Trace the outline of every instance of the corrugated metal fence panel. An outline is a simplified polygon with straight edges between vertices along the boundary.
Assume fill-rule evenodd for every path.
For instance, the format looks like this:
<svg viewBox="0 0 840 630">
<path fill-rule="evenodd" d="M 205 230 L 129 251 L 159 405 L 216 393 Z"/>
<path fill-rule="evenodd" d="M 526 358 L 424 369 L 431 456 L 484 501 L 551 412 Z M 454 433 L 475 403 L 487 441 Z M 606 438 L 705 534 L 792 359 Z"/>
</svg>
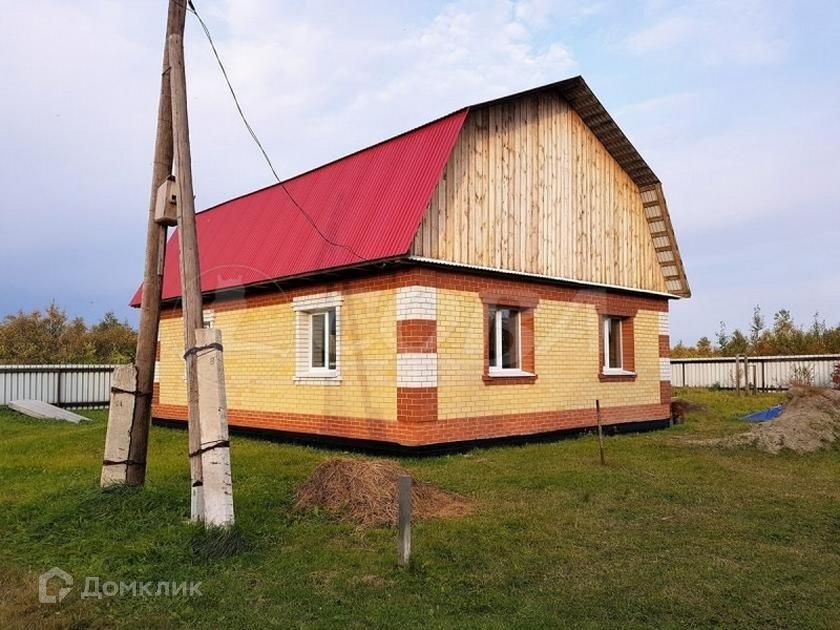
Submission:
<svg viewBox="0 0 840 630">
<path fill-rule="evenodd" d="M 807 370 L 812 379 L 813 384 L 819 386 L 830 386 L 834 367 L 840 360 L 840 354 L 827 355 L 759 356 L 749 357 L 749 383 L 755 383 L 758 389 L 786 389 L 793 378 L 800 377 Z M 711 387 L 734 388 L 736 383 L 735 357 L 715 357 L 709 358 L 671 359 L 672 385 L 679 387 Z M 740 377 L 743 384 L 743 370 Z"/>
<path fill-rule="evenodd" d="M 84 408 L 96 408 L 107 407 L 109 403 L 112 374 L 116 365 L 62 364 L 53 365 L 0 365 L 0 405 L 19 399 L 34 399 L 63 407 Z"/>
</svg>

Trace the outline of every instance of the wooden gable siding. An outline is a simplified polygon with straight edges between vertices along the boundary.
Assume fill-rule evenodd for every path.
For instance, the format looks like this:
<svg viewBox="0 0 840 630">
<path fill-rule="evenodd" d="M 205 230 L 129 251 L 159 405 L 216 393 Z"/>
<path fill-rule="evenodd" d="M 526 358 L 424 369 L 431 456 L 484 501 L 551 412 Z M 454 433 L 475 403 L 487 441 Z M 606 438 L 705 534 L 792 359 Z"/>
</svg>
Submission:
<svg viewBox="0 0 840 630">
<path fill-rule="evenodd" d="M 640 190 L 566 101 L 555 94 L 543 93 L 471 111 L 431 200 L 414 241 L 411 254 L 418 257 L 663 292 L 667 290 L 644 211 Z"/>
</svg>

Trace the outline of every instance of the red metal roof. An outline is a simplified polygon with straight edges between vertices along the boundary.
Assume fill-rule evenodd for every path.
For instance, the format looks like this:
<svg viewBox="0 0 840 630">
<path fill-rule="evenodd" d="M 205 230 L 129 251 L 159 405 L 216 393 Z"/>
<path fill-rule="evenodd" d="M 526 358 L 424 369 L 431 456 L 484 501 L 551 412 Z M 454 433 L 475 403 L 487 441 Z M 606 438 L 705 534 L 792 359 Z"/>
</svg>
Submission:
<svg viewBox="0 0 840 630">
<path fill-rule="evenodd" d="M 279 184 L 233 199 L 196 215 L 202 291 L 209 292 L 400 256 L 407 254 L 426 208 L 464 122 L 468 109 L 463 110 L 285 181 L 284 185 L 325 236 L 342 247 L 327 243 L 314 229 Z M 164 270 L 162 300 L 180 297 L 179 242 L 177 230 L 168 241 Z M 139 288 L 130 303 L 139 307 L 141 293 Z"/>
</svg>

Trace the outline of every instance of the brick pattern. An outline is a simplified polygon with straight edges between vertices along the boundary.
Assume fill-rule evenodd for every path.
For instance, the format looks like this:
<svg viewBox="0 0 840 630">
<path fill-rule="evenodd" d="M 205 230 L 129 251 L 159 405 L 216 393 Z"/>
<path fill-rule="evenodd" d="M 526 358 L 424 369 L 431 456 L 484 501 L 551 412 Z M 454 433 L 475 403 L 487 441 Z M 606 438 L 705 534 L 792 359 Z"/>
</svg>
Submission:
<svg viewBox="0 0 840 630">
<path fill-rule="evenodd" d="M 668 381 L 660 381 L 660 402 L 665 405 L 668 405 L 670 410 L 670 403 L 672 399 L 672 384 Z"/>
<path fill-rule="evenodd" d="M 322 416 L 292 413 L 277 413 L 228 409 L 229 426 L 273 430 L 304 434 L 386 442 L 409 446 L 417 446 L 516 436 L 525 436 L 561 430 L 595 427 L 595 409 L 584 409 L 474 417 L 463 417 L 435 422 L 425 421 L 425 415 L 421 413 L 418 421 L 391 422 L 379 419 L 364 419 L 335 416 Z M 607 425 L 667 419 L 670 412 L 668 404 L 650 404 L 602 408 L 602 422 Z M 156 405 L 153 411 L 155 418 L 186 421 L 186 407 L 174 405 Z"/>
<path fill-rule="evenodd" d="M 398 423 L 437 422 L 437 387 L 398 387 L 397 392 Z"/>
<path fill-rule="evenodd" d="M 396 314 L 397 320 L 429 320 L 433 321 L 437 319 L 436 288 L 429 286 L 409 286 L 397 288 L 396 299 Z"/>
<path fill-rule="evenodd" d="M 660 403 L 670 405 L 672 398 L 670 351 L 669 312 L 659 312 L 659 318 L 658 340 L 660 363 Z"/>
<path fill-rule="evenodd" d="M 437 338 L 436 334 L 437 328 L 437 324 L 435 320 L 412 319 L 402 320 L 398 319 L 396 332 L 397 336 L 397 353 L 435 353 L 437 346 Z"/>
<path fill-rule="evenodd" d="M 612 310 L 620 300 L 558 301 L 551 290 L 539 296 L 539 303 L 534 310 L 535 370 L 537 378 L 515 387 L 482 387 L 485 362 L 486 327 L 476 328 L 476 321 L 484 318 L 484 303 L 478 292 L 438 289 L 438 408 L 441 421 L 467 416 L 475 417 L 504 415 L 514 410 L 527 414 L 587 408 L 598 398 L 603 408 L 660 404 L 658 340 L 658 312 L 664 307 L 659 299 L 650 298 L 647 302 L 635 297 L 624 302 L 625 309 L 636 313 L 633 323 L 634 365 L 637 376 L 631 381 L 601 381 L 598 377 L 601 361 L 599 338 L 602 328 L 598 306 Z M 486 279 L 484 289 L 493 290 L 491 279 Z"/>
<path fill-rule="evenodd" d="M 627 422 L 668 418 L 660 374 L 658 338 L 668 302 L 662 298 L 460 271 L 418 266 L 335 280 L 289 284 L 281 290 L 229 294 L 205 301 L 213 306 L 215 325 L 225 331 L 229 413 L 232 425 L 395 442 L 408 445 L 520 435 L 593 425 L 592 400 L 600 398 L 606 422 Z M 334 291 L 342 296 L 342 377 L 335 387 L 302 387 L 294 382 L 294 299 Z M 487 360 L 484 303 L 502 296 L 511 305 L 522 305 L 531 316 L 522 320 L 523 348 L 534 348 L 522 357 L 539 377 L 514 388 L 484 387 Z M 632 337 L 638 380 L 632 383 L 600 383 L 596 377 L 600 363 L 598 345 L 600 312 L 635 313 Z M 155 402 L 156 418 L 186 418 L 179 306 L 168 305 L 162 316 L 161 384 Z"/>
<path fill-rule="evenodd" d="M 437 289 L 429 286 L 414 285 L 397 288 L 395 302 L 396 310 L 397 368 L 397 424 L 437 422 L 437 384 Z"/>
<path fill-rule="evenodd" d="M 437 353 L 398 353 L 397 358 L 397 386 L 401 388 L 413 387 L 420 388 L 437 387 Z"/>
<path fill-rule="evenodd" d="M 667 357 L 661 357 L 660 360 L 660 381 L 670 382 L 671 378 L 671 368 L 670 359 Z"/>
<path fill-rule="evenodd" d="M 303 284 L 299 283 L 286 287 L 279 285 L 266 289 L 221 293 L 215 296 L 205 296 L 205 304 L 212 304 L 215 312 L 262 307 L 288 303 L 296 297 L 331 291 L 339 291 L 345 296 L 354 294 L 388 290 L 397 290 L 422 285 L 427 288 L 432 288 L 479 293 L 483 291 L 509 295 L 521 294 L 533 298 L 593 305 L 606 311 L 618 312 L 618 309 L 640 309 L 668 313 L 668 298 L 621 292 L 611 292 L 604 288 L 565 285 L 555 284 L 532 278 L 495 277 L 487 274 L 471 273 L 467 270 L 455 270 L 417 266 L 328 282 L 318 281 Z M 161 319 L 180 318 L 180 304 L 175 302 L 162 307 Z"/>
<path fill-rule="evenodd" d="M 361 293 L 355 291 L 341 292 L 339 344 L 340 379 L 303 379 L 298 375 L 296 361 L 296 312 L 288 293 L 279 299 L 253 301 L 248 308 L 230 309 L 215 302 L 215 325 L 224 332 L 225 350 L 226 394 L 230 408 L 281 413 L 288 410 L 315 416 L 331 415 L 364 418 L 373 417 L 396 422 L 396 351 L 394 291 L 385 289 Z M 186 403 L 183 354 L 183 334 L 180 318 L 168 318 L 161 321 L 161 403 L 181 405 Z M 314 290 L 310 294 L 321 294 L 324 290 Z"/>
</svg>

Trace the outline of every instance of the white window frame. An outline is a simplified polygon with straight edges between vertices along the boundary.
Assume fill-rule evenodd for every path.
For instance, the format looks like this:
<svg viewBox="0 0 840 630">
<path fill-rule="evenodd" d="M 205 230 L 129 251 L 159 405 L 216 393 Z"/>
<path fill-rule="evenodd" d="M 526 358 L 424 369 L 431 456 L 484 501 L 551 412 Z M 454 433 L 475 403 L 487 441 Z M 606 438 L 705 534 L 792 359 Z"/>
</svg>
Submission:
<svg viewBox="0 0 840 630">
<path fill-rule="evenodd" d="M 522 357 L 521 329 L 523 309 L 518 307 L 502 305 L 497 305 L 489 305 L 488 308 L 495 310 L 493 321 L 491 325 L 494 329 L 496 356 L 488 356 L 489 365 L 488 372 L 490 376 L 529 376 L 533 374 L 522 370 Z M 516 339 L 518 367 L 512 368 L 505 368 L 501 366 L 502 356 L 502 309 L 506 309 L 516 313 Z"/>
<path fill-rule="evenodd" d="M 296 349 L 294 382 L 300 384 L 338 385 L 341 381 L 342 319 L 341 309 L 343 298 L 340 292 L 329 292 L 320 294 L 304 296 L 292 299 L 292 308 L 295 313 L 295 345 Z M 312 319 L 314 315 L 319 315 L 333 309 L 335 310 L 336 331 L 335 348 L 335 369 L 329 368 L 329 326 L 328 315 L 325 329 L 326 366 L 322 367 L 313 367 L 312 342 Z"/>
<path fill-rule="evenodd" d="M 603 349 L 602 366 L 602 372 L 605 374 L 617 374 L 621 375 L 632 374 L 624 369 L 623 325 L 624 326 L 623 318 L 614 316 L 604 316 L 602 322 Z M 610 323 L 615 319 L 618 323 L 618 355 L 620 366 L 611 366 L 609 357 L 610 351 Z"/>
<path fill-rule="evenodd" d="M 309 337 L 308 341 L 309 351 L 309 356 L 308 371 L 313 374 L 328 376 L 334 375 L 337 370 L 338 353 L 336 348 L 336 368 L 329 368 L 331 343 L 330 342 L 330 333 L 329 316 L 330 312 L 335 311 L 336 327 L 336 337 L 337 339 L 338 313 L 336 307 L 329 307 L 329 308 L 308 312 L 309 326 Z M 314 330 L 314 319 L 317 317 L 323 317 L 325 321 L 324 324 L 324 337 L 323 341 L 324 353 L 324 366 L 315 366 L 314 361 L 315 357 L 313 352 Z"/>
</svg>

